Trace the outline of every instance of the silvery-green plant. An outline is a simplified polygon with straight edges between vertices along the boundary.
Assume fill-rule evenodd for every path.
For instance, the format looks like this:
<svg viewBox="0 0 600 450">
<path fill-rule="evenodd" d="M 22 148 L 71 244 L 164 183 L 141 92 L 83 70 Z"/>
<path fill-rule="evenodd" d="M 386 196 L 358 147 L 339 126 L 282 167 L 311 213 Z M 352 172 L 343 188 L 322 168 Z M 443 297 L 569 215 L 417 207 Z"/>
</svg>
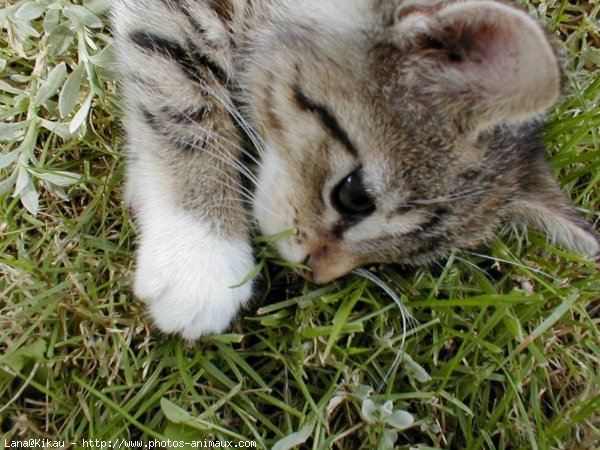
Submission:
<svg viewBox="0 0 600 450">
<path fill-rule="evenodd" d="M 362 403 L 361 412 L 364 420 L 369 423 L 374 431 L 373 435 L 376 442 L 378 450 L 394 449 L 394 445 L 398 438 L 398 432 L 406 429 L 412 426 L 414 422 L 413 416 L 409 413 L 401 409 L 393 410 L 393 402 L 389 400 L 383 403 L 374 402 L 371 398 L 365 398 Z"/>
<path fill-rule="evenodd" d="M 25 0 L 7 3 L 0 11 L 0 26 L 3 31 L 0 37 L 0 105 L 0 143 L 2 150 L 0 157 L 0 195 L 12 194 L 20 199 L 26 209 L 35 216 L 39 209 L 39 188 L 43 187 L 61 199 L 67 199 L 65 188 L 77 183 L 81 177 L 77 174 L 58 169 L 52 156 L 45 154 L 54 135 L 65 141 L 83 137 L 87 131 L 86 122 L 94 102 L 106 98 L 105 83 L 112 78 L 109 71 L 112 51 L 111 39 L 105 32 L 101 18 L 108 8 L 109 0 L 85 0 L 80 4 L 65 0 Z"/>
</svg>

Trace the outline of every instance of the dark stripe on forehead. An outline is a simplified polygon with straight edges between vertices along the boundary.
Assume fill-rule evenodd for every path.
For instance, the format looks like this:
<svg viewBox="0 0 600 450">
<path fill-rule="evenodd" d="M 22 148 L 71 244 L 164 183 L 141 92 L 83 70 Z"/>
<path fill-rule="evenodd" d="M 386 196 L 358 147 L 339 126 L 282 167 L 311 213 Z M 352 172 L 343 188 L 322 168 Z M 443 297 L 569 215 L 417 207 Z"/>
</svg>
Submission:
<svg viewBox="0 0 600 450">
<path fill-rule="evenodd" d="M 130 40 L 136 45 L 147 52 L 161 57 L 170 59 L 178 65 L 190 79 L 196 82 L 203 82 L 205 79 L 199 71 L 199 67 L 205 67 L 222 84 L 226 84 L 228 77 L 224 70 L 218 64 L 211 60 L 209 56 L 202 53 L 195 47 L 190 50 L 188 50 L 178 43 L 167 38 L 148 32 L 138 30 L 130 34 Z"/>
<path fill-rule="evenodd" d="M 301 90 L 299 86 L 294 87 L 294 94 L 296 102 L 301 109 L 315 114 L 319 119 L 324 127 L 329 130 L 333 137 L 341 142 L 353 156 L 358 157 L 358 152 L 356 148 L 349 138 L 347 133 L 341 126 L 339 122 L 333 114 L 324 106 L 311 101 Z"/>
</svg>

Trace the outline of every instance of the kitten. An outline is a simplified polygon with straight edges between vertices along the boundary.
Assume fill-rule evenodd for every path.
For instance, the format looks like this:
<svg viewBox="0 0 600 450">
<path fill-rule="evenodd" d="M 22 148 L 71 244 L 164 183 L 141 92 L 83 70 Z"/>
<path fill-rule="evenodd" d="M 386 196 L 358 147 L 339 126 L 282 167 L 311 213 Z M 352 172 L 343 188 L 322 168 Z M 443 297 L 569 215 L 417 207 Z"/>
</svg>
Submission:
<svg viewBox="0 0 600 450">
<path fill-rule="evenodd" d="M 497 1 L 369 0 L 116 0 L 113 11 L 129 150 L 127 200 L 134 208 L 140 232 L 134 292 L 149 303 L 149 312 L 160 329 L 190 338 L 225 330 L 252 293 L 250 282 L 236 288 L 254 266 L 249 236 L 249 223 L 257 221 L 266 235 L 294 229 L 295 235 L 277 241 L 278 252 L 289 262 L 307 264 L 312 270 L 304 276 L 317 283 L 327 283 L 363 264 L 381 262 L 425 264 L 456 249 L 474 248 L 493 236 L 495 229 L 509 217 L 527 221 L 546 231 L 559 244 L 594 258 L 600 251 L 600 238 L 577 214 L 553 179 L 539 140 L 542 115 L 560 96 L 561 76 L 558 60 L 541 27 L 521 10 Z M 240 161 L 253 158 L 242 147 L 250 140 L 261 156 L 256 176 Z M 255 184 L 254 194 L 245 187 L 244 176 Z"/>
</svg>

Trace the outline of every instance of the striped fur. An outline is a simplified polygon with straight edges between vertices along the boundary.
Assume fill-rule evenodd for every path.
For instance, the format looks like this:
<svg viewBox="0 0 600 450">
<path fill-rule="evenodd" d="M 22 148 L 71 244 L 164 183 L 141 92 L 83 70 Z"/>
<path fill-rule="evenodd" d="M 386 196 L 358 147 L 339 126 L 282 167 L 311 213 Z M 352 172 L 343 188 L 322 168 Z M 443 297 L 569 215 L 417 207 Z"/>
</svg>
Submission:
<svg viewBox="0 0 600 450">
<path fill-rule="evenodd" d="M 377 262 L 424 264 L 457 249 L 472 248 L 486 241 L 501 222 L 513 216 L 535 224 L 564 246 L 594 257 L 600 250 L 599 238 L 578 215 L 552 179 L 538 138 L 543 112 L 559 98 L 561 77 L 557 58 L 542 29 L 522 11 L 493 0 L 452 1 L 424 0 L 115 0 L 113 10 L 128 146 L 127 197 L 140 228 L 135 293 L 148 302 L 151 316 L 163 331 L 178 333 L 190 339 L 226 329 L 240 307 L 251 298 L 251 284 L 236 287 L 252 270 L 253 260 L 249 243 L 250 228 L 255 221 L 267 235 L 294 228 L 296 235 L 275 243 L 283 258 L 312 267 L 306 278 L 325 283 L 363 264 Z M 373 202 L 361 216 L 339 205 L 341 184 L 360 175 L 362 198 Z"/>
</svg>

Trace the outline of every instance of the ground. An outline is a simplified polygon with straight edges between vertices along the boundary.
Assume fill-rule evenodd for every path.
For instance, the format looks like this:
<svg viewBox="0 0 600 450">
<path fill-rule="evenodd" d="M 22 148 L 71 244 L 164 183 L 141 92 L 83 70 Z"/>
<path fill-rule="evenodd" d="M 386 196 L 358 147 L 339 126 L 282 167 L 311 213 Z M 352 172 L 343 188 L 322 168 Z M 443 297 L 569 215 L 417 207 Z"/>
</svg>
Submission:
<svg viewBox="0 0 600 450">
<path fill-rule="evenodd" d="M 399 307 L 384 288 L 358 274 L 323 287 L 306 284 L 281 262 L 262 239 L 256 241 L 261 279 L 256 297 L 227 335 L 210 337 L 193 344 L 159 334 L 145 319 L 143 304 L 132 297 L 130 290 L 136 229 L 122 201 L 123 149 L 106 8 L 109 0 L 71 2 L 66 0 L 4 1 L 0 16 L 0 310 L 0 449 L 31 438 L 58 441 L 67 448 L 101 447 L 111 442 L 205 441 L 255 441 L 258 448 L 390 448 L 481 449 L 591 449 L 600 447 L 600 277 L 597 264 L 551 245 L 543 234 L 509 226 L 482 252 L 455 254 L 440 264 L 420 269 L 385 266 L 370 268 L 415 318 L 405 325 Z M 528 1 L 525 6 L 546 24 L 566 62 L 565 95 L 550 115 L 546 135 L 551 164 L 562 186 L 587 219 L 598 224 L 600 167 L 600 4 L 591 2 Z"/>
</svg>

